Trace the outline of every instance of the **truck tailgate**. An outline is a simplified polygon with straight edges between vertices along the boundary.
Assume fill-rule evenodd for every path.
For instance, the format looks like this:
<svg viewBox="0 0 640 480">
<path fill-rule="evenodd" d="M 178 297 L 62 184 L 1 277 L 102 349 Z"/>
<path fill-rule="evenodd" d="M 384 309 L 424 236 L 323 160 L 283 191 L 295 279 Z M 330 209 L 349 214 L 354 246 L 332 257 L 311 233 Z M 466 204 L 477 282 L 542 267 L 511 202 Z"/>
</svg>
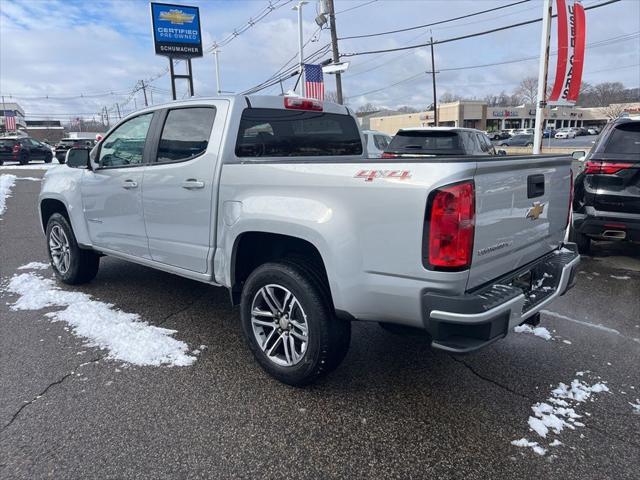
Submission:
<svg viewBox="0 0 640 480">
<path fill-rule="evenodd" d="M 476 192 L 476 212 L 473 257 L 467 288 L 472 289 L 525 265 L 559 247 L 564 239 L 570 201 L 571 157 L 541 156 L 536 158 L 504 157 L 500 160 L 479 161 L 474 179 Z"/>
</svg>

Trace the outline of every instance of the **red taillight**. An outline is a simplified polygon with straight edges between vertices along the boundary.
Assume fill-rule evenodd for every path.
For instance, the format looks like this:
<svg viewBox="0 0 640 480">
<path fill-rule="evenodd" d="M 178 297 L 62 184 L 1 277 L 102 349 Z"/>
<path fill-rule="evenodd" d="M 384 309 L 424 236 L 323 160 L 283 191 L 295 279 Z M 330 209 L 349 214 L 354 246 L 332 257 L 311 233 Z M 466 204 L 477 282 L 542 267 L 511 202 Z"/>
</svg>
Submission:
<svg viewBox="0 0 640 480">
<path fill-rule="evenodd" d="M 436 269 L 444 269 L 461 270 L 469 267 L 471 263 L 474 237 L 475 221 L 475 195 L 473 182 L 466 182 L 440 188 L 433 193 L 429 201 L 428 222 L 428 267 Z"/>
<path fill-rule="evenodd" d="M 383 152 L 381 158 L 397 158 L 400 156 L 397 154 L 387 152 Z"/>
<path fill-rule="evenodd" d="M 284 97 L 284 104 L 285 108 L 290 109 L 304 110 L 319 111 L 323 111 L 323 103 L 318 100 L 309 98 L 293 97 Z"/>
<path fill-rule="evenodd" d="M 619 171 L 633 167 L 633 163 L 614 162 L 587 161 L 585 166 L 584 173 L 587 174 L 614 174 L 619 172 Z"/>
<path fill-rule="evenodd" d="M 16 143 L 13 147 L 12 153 L 13 152 L 15 154 L 19 152 L 21 149 L 21 145 L 20 143 Z"/>
</svg>

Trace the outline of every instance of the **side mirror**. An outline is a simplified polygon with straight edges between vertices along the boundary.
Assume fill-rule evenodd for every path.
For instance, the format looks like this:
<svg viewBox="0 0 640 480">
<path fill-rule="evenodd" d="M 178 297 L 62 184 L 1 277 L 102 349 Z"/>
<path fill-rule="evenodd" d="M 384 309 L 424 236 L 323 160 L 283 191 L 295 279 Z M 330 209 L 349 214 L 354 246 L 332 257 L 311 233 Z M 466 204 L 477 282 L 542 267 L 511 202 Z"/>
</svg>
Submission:
<svg viewBox="0 0 640 480">
<path fill-rule="evenodd" d="M 574 151 L 572 154 L 572 158 L 575 160 L 583 160 L 586 155 L 586 152 L 584 151 Z"/>
<path fill-rule="evenodd" d="M 67 151 L 66 156 L 65 162 L 68 167 L 75 168 L 90 168 L 89 150 L 82 148 L 72 148 Z"/>
<path fill-rule="evenodd" d="M 500 156 L 506 156 L 507 154 L 507 152 L 505 150 L 501 149 L 497 151 L 497 154 Z"/>
</svg>

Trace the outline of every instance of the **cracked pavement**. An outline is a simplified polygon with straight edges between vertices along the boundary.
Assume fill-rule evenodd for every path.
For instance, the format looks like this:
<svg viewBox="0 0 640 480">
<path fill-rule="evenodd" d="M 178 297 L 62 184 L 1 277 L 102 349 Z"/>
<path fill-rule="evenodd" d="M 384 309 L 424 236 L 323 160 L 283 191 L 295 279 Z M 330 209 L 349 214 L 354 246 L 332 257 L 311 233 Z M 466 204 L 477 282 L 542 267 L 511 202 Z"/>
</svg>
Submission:
<svg viewBox="0 0 640 480">
<path fill-rule="evenodd" d="M 190 367 L 134 367 L 106 359 L 106 352 L 86 346 L 63 322 L 51 323 L 41 311 L 11 311 L 13 297 L 0 293 L 0 479 L 64 478 L 427 478 L 483 479 L 492 478 L 634 479 L 638 477 L 640 417 L 628 404 L 640 396 L 640 306 L 640 255 L 637 247 L 602 244 L 595 247 L 596 256 L 583 261 L 577 287 L 546 309 L 584 323 L 543 314 L 542 323 L 555 337 L 550 342 L 531 335 L 513 333 L 480 352 L 463 357 L 431 350 L 424 337 L 392 334 L 374 324 L 354 323 L 351 350 L 338 371 L 310 388 L 296 389 L 277 383 L 260 370 L 245 347 L 236 310 L 229 308 L 227 291 L 106 257 L 94 282 L 76 289 L 138 315 L 151 324 L 177 330 L 176 337 L 193 347 L 208 346 Z M 578 409 L 585 427 L 564 431 L 556 437 L 564 444 L 541 457 L 509 443 L 523 437 L 546 444 L 526 426 L 532 404 L 546 400 L 554 387 L 578 378 L 594 384 L 600 376 L 612 392 L 596 394 Z M 47 259 L 35 209 L 39 182 L 18 181 L 0 223 L 0 281 L 7 281 L 21 264 Z M 41 175 L 40 171 L 2 171 L 25 176 Z M 588 324 L 616 329 L 617 334 Z M 589 371 L 586 377 L 576 377 L 577 371 Z"/>
</svg>

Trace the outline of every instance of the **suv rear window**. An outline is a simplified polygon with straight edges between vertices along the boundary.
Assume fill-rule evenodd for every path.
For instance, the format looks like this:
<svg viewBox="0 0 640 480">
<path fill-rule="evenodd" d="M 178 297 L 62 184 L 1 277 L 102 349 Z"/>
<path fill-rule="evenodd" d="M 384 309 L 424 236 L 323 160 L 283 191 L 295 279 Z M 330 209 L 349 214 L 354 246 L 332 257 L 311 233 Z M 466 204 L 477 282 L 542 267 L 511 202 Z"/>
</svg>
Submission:
<svg viewBox="0 0 640 480">
<path fill-rule="evenodd" d="M 464 155 L 465 151 L 463 147 L 462 140 L 456 131 L 399 131 L 394 137 L 388 146 L 387 151 L 397 153 L 416 153 L 440 155 L 450 154 L 451 155 Z"/>
<path fill-rule="evenodd" d="M 363 149 L 359 130 L 352 116 L 321 112 L 309 111 L 253 108 L 243 110 L 235 149 L 237 157 L 273 157 L 362 155 Z"/>
<path fill-rule="evenodd" d="M 16 143 L 17 141 L 13 139 L 0 139 L 0 147 L 13 147 Z"/>
<path fill-rule="evenodd" d="M 613 129 L 607 141 L 604 149 L 604 153 L 623 154 L 640 154 L 640 122 L 621 124 Z"/>
</svg>

